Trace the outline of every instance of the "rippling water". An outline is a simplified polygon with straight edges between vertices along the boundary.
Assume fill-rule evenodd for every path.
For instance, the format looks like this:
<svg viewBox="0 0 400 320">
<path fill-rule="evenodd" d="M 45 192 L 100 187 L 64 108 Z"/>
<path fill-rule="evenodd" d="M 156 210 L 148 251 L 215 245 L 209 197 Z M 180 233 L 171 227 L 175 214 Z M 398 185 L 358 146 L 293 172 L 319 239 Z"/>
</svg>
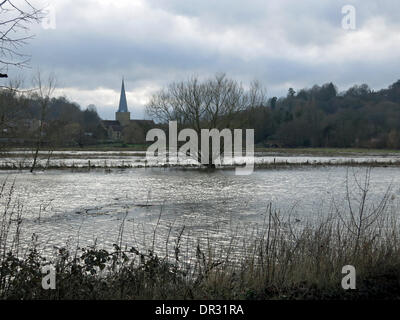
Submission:
<svg viewBox="0 0 400 320">
<path fill-rule="evenodd" d="M 32 233 L 38 234 L 40 245 L 48 247 L 80 244 L 84 246 L 96 243 L 109 249 L 116 240 L 123 224 L 123 244 L 146 248 L 153 244 L 153 235 L 157 234 L 155 244 L 158 251 L 165 251 L 167 241 L 171 247 L 183 228 L 182 238 L 188 250 L 199 240 L 204 242 L 210 239 L 217 245 L 228 245 L 234 234 L 237 242 L 245 241 L 262 229 L 266 212 L 270 203 L 285 216 L 289 215 L 299 224 L 325 214 L 331 210 L 333 202 L 344 208 L 346 176 L 361 179 L 365 173 L 365 168 L 330 167 L 300 167 L 269 170 L 257 170 L 250 176 L 236 176 L 233 170 L 208 171 L 193 169 L 179 169 L 145 168 L 82 171 L 52 170 L 32 174 L 27 171 L 4 171 L 0 173 L 0 181 L 7 179 L 9 185 L 15 178 L 14 200 L 24 205 L 24 241 L 28 242 Z M 397 210 L 400 193 L 400 169 L 392 167 L 373 168 L 371 175 L 371 201 L 381 198 L 391 184 L 391 206 Z"/>
</svg>

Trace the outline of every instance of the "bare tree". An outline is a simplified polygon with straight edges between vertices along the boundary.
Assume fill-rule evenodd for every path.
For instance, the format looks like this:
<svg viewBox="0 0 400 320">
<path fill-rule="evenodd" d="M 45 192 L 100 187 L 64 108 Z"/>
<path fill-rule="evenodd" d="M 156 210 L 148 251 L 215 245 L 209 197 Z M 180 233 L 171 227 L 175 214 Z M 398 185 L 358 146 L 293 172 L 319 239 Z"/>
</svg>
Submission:
<svg viewBox="0 0 400 320">
<path fill-rule="evenodd" d="M 220 130 L 225 129 L 241 128 L 244 124 L 245 118 L 241 116 L 241 112 L 252 107 L 266 104 L 266 98 L 265 91 L 258 82 L 252 82 L 249 90 L 245 90 L 242 84 L 232 79 L 228 79 L 225 74 L 216 74 L 215 77 L 202 81 L 194 76 L 188 80 L 174 83 L 163 89 L 153 94 L 146 108 L 147 114 L 154 119 L 162 123 L 168 123 L 168 121 L 177 121 L 179 128 L 190 128 L 195 130 L 200 137 L 201 129 L 216 129 Z"/>
<path fill-rule="evenodd" d="M 364 238 L 368 235 L 368 232 L 373 232 L 373 234 L 378 234 L 380 230 L 372 230 L 369 228 L 376 228 L 380 226 L 380 224 L 376 223 L 378 219 L 382 218 L 389 204 L 389 201 L 392 188 L 391 184 L 389 185 L 381 199 L 375 203 L 375 201 L 368 201 L 370 190 L 370 178 L 372 168 L 368 167 L 365 171 L 365 176 L 361 179 L 357 178 L 354 172 L 353 173 L 354 185 L 352 189 L 349 184 L 350 183 L 347 170 L 345 186 L 346 185 L 345 205 L 348 209 L 347 215 L 341 211 L 335 203 L 334 203 L 336 214 L 347 230 L 354 235 L 355 242 L 354 246 L 355 250 L 354 254 L 356 254 L 360 248 L 360 244 Z"/>
<path fill-rule="evenodd" d="M 22 80 L 13 80 L 5 87 L 0 89 L 0 138 L 3 138 L 0 144 L 0 152 L 7 151 L 6 146 L 8 146 L 10 141 L 10 137 L 15 137 L 23 131 L 22 127 L 18 125 L 20 120 L 26 116 L 26 102 L 23 95 L 21 93 L 20 88 L 22 84 Z"/>
<path fill-rule="evenodd" d="M 0 0 L 0 76 L 4 78 L 8 76 L 2 72 L 7 72 L 9 66 L 16 66 L 21 67 L 26 66 L 29 61 L 29 56 L 21 52 L 21 47 L 34 36 L 29 33 L 29 26 L 34 23 L 39 23 L 43 17 L 43 10 L 35 8 L 29 0 Z"/>
<path fill-rule="evenodd" d="M 227 78 L 225 74 L 217 74 L 215 77 L 201 82 L 197 77 L 193 77 L 186 81 L 171 84 L 168 87 L 157 92 L 151 97 L 146 109 L 147 113 L 156 120 L 165 123 L 169 121 L 177 121 L 179 125 L 192 128 L 199 133 L 201 129 L 210 128 L 214 128 L 218 129 L 238 127 L 241 123 L 241 118 L 236 116 L 241 112 L 253 106 L 258 106 L 266 103 L 266 99 L 265 92 L 258 82 L 252 82 L 249 90 L 247 92 L 241 84 L 234 80 Z"/>
<path fill-rule="evenodd" d="M 40 118 L 37 133 L 37 137 L 32 166 L 31 167 L 30 172 L 33 172 L 35 168 L 37 163 L 37 159 L 42 143 L 43 138 L 46 115 L 50 101 L 52 95 L 55 89 L 56 85 L 56 80 L 54 74 L 50 74 L 46 82 L 44 82 L 42 77 L 40 71 L 38 71 L 34 79 L 34 86 L 37 87 L 37 94 L 39 99 L 40 107 Z"/>
</svg>

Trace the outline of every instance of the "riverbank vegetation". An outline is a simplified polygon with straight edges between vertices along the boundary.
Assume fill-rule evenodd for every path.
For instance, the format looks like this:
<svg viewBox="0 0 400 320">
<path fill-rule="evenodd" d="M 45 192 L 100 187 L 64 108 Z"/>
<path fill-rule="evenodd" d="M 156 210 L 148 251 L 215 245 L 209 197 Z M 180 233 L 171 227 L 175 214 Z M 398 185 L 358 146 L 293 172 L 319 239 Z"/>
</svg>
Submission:
<svg viewBox="0 0 400 320">
<path fill-rule="evenodd" d="M 20 241 L 23 230 L 23 209 L 12 201 L 14 187 L 4 184 L 1 189 L 0 268 L 0 298 L 5 299 L 398 299 L 400 295 L 400 230 L 390 188 L 378 199 L 369 198 L 369 169 L 364 176 L 346 184 L 346 196 L 335 204 L 330 213 L 306 222 L 300 222 L 288 216 L 283 216 L 272 204 L 266 208 L 264 221 L 255 237 L 246 240 L 230 238 L 230 245 L 222 247 L 210 239 L 199 241 L 191 249 L 190 260 L 182 246 L 182 239 L 185 233 L 184 227 L 174 237 L 171 233 L 166 241 L 166 249 L 170 244 L 173 249 L 162 253 L 154 249 L 154 245 L 144 250 L 122 243 L 123 222 L 112 249 L 105 249 L 99 244 L 84 248 L 54 248 L 53 254 L 45 254 L 37 244 L 37 236 L 33 235 L 29 247 L 22 247 Z M 356 289 L 344 290 L 341 285 L 344 265 L 353 265 L 356 270 Z M 42 285 L 42 267 L 52 265 L 56 272 L 56 290 L 43 290 Z M 153 240 L 157 237 L 156 226 Z"/>
</svg>

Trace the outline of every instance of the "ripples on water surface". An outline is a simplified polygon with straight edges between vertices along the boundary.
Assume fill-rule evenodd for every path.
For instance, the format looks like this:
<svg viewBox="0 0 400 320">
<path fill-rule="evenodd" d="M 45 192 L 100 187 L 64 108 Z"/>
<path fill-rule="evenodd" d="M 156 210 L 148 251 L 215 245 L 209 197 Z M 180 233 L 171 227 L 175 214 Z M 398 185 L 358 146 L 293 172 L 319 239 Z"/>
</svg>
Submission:
<svg viewBox="0 0 400 320">
<path fill-rule="evenodd" d="M 112 170 L 107 172 L 101 169 L 82 172 L 63 170 L 50 170 L 32 174 L 26 171 L 5 171 L 0 173 L 0 181 L 8 180 L 9 185 L 15 177 L 15 199 L 24 205 L 24 233 L 27 242 L 33 232 L 39 236 L 39 242 L 46 247 L 71 245 L 75 246 L 78 241 L 81 246 L 91 245 L 96 241 L 99 246 L 109 248 L 116 242 L 121 225 L 124 220 L 124 232 L 123 243 L 140 247 L 149 247 L 152 243 L 153 231 L 157 224 L 157 238 L 156 245 L 159 251 L 164 250 L 166 241 L 173 242 L 184 226 L 183 239 L 188 247 L 194 247 L 198 239 L 211 239 L 218 245 L 228 245 L 234 234 L 238 243 L 261 231 L 269 203 L 281 211 L 282 216 L 291 214 L 294 220 L 301 224 L 305 221 L 327 213 L 332 207 L 333 198 L 339 206 L 344 206 L 346 175 L 361 177 L 365 174 L 365 168 L 330 167 L 297 167 L 271 170 L 257 170 L 250 176 L 235 176 L 233 169 L 210 172 L 191 169 L 163 169 L 159 168 Z M 371 175 L 371 198 L 380 198 L 391 183 L 391 205 L 397 210 L 400 193 L 400 169 L 392 167 L 379 167 L 373 169 Z"/>
</svg>

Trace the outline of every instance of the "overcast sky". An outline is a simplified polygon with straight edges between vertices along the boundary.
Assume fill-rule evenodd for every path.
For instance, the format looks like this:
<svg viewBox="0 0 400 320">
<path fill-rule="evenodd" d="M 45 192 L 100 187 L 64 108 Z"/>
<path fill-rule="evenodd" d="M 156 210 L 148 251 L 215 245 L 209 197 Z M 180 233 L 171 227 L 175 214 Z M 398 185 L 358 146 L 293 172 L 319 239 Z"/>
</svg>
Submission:
<svg viewBox="0 0 400 320">
<path fill-rule="evenodd" d="M 22 50 L 31 55 L 32 70 L 39 68 L 44 72 L 54 71 L 58 80 L 58 94 L 63 95 L 84 107 L 94 103 L 103 119 L 113 119 L 118 105 L 121 77 L 125 78 L 128 104 L 132 118 L 144 118 L 143 109 L 152 92 L 173 81 L 186 79 L 194 74 L 204 78 L 222 72 L 245 83 L 257 79 L 264 84 L 270 97 L 285 95 L 290 86 L 296 90 L 332 81 L 342 90 L 356 84 L 368 83 L 374 89 L 386 87 L 400 78 L 400 5 L 398 0 L 360 0 L 356 1 L 326 0 L 251 0 L 247 1 L 225 0 L 73 0 L 47 0 L 55 9 L 55 29 L 46 29 L 41 26 L 34 27 L 35 38 Z M 349 4 L 356 8 L 356 30 L 346 30 L 342 28 L 342 7 Z"/>
</svg>

